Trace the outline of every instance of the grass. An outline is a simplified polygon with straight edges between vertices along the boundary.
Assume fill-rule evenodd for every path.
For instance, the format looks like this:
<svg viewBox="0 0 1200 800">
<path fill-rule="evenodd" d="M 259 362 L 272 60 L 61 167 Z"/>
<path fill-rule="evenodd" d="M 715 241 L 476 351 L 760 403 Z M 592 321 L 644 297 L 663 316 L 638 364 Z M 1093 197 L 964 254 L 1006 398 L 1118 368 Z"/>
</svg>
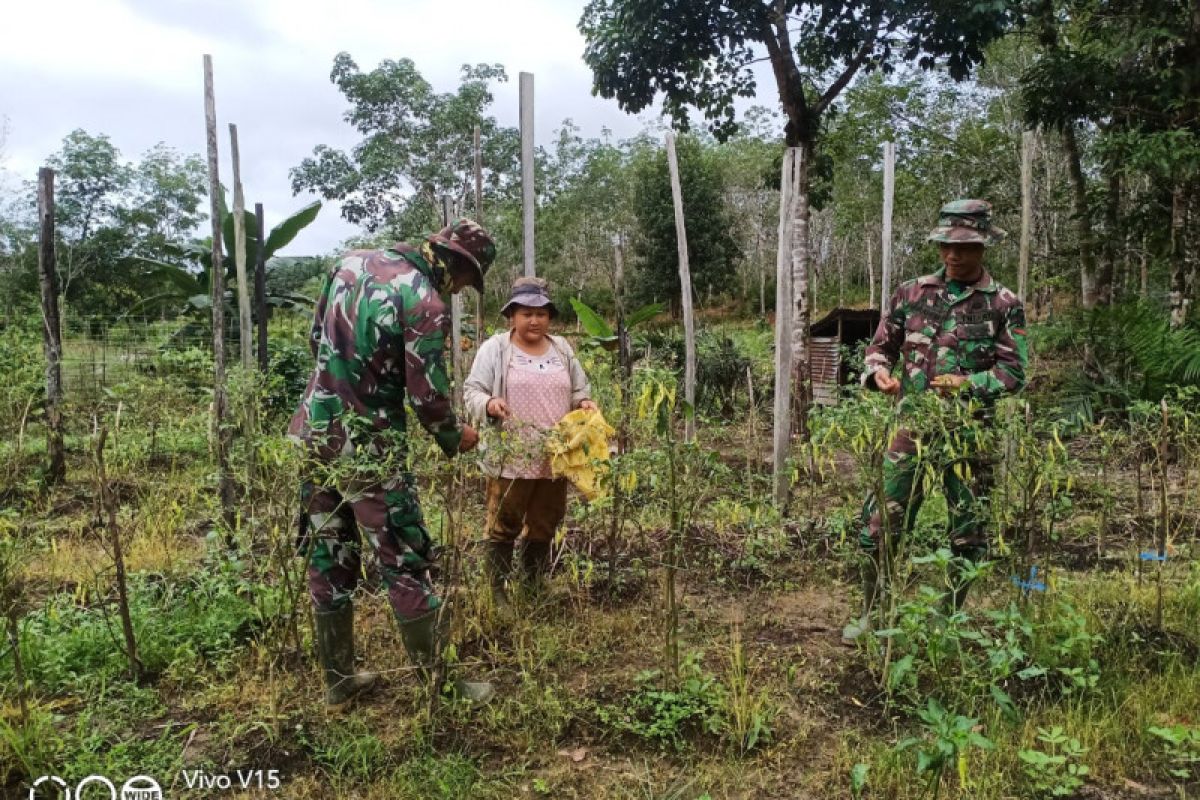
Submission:
<svg viewBox="0 0 1200 800">
<path fill-rule="evenodd" d="M 269 448 L 230 553 L 213 534 L 215 515 L 200 398 L 174 424 L 159 429 L 154 461 L 147 435 L 149 389 L 129 392 L 122 432 L 109 455 L 122 503 L 119 519 L 131 573 L 134 626 L 151 680 L 139 687 L 128 682 L 113 605 L 111 559 L 94 524 L 86 431 L 75 432 L 66 486 L 24 491 L 0 519 L 0 535 L 19 537 L 22 653 L 29 678 L 30 716 L 22 723 L 13 692 L 12 661 L 0 644 L 0 785 L 17 792 L 28 774 L 150 774 L 176 780 L 181 769 L 280 768 L 288 798 L 505 798 L 518 797 L 665 798 L 849 797 L 851 770 L 867 764 L 865 798 L 922 798 L 916 746 L 899 748 L 904 739 L 930 737 L 911 705 L 885 703 L 872 654 L 840 647 L 837 636 L 854 603 L 851 526 L 858 486 L 843 464 L 810 490 L 792 517 L 783 518 L 760 498 L 766 484 L 758 465 L 747 466 L 744 424 L 704 431 L 725 462 L 724 484 L 699 507 L 688 536 L 679 594 L 681 652 L 693 654 L 682 686 L 663 678 L 661 588 L 665 517 L 650 476 L 644 476 L 623 542 L 621 592 L 605 585 L 604 514 L 577 506 L 559 570 L 547 593 L 500 612 L 490 604 L 473 549 L 455 577 L 457 675 L 487 677 L 500 688 L 498 700 L 481 710 L 446 701 L 432 716 L 407 663 L 386 600 L 370 580 L 354 600 L 361 663 L 382 673 L 380 689 L 344 716 L 324 713 L 304 590 L 292 582 L 301 566 L 288 554 L 295 464 Z M 994 748 L 967 750 L 944 777 L 941 797 L 980 800 L 1032 796 L 1019 752 L 1047 746 L 1037 736 L 1056 726 L 1079 741 L 1092 785 L 1115 796 L 1129 780 L 1169 794 L 1176 783 L 1167 746 L 1150 728 L 1200 725 L 1200 570 L 1188 559 L 1193 543 L 1184 536 L 1168 569 L 1164 631 L 1152 628 L 1157 589 L 1150 575 L 1138 582 L 1128 543 L 1115 538 L 1104 572 L 1053 554 L 1052 595 L 1069 599 L 1101 637 L 1096 687 L 1071 694 L 1043 689 L 1020 696 L 1015 717 L 990 702 L 984 678 L 967 675 L 982 690 L 972 706 L 950 709 L 973 719 Z M 910 549 L 920 555 L 941 544 L 945 504 L 934 492 L 921 512 Z M 975 596 L 975 609 L 1003 607 L 1017 596 L 1003 568 Z M 462 537 L 474 538 L 482 523 L 477 487 L 471 487 Z M 1063 527 L 1064 543 L 1095 534 L 1093 513 Z M 445 516 L 436 490 L 424 492 L 428 520 L 436 531 Z M 914 583 L 937 583 L 936 568 L 927 563 L 914 570 Z M 25 452 L 42 452 L 33 430 Z M 1130 512 L 1123 498 L 1113 518 Z M 297 616 L 298 642 L 287 626 Z"/>
</svg>

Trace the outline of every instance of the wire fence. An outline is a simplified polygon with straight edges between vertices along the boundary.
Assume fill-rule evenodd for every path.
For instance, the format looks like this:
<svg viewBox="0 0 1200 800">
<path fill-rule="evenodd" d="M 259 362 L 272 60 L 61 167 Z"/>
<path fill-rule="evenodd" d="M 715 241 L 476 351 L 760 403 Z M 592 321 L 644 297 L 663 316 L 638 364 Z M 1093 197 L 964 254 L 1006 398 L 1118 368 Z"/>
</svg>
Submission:
<svg viewBox="0 0 1200 800">
<path fill-rule="evenodd" d="M 62 369 L 64 388 L 67 395 L 90 397 L 138 376 L 176 378 L 199 384 L 212 384 L 212 344 L 211 321 L 198 317 L 168 319 L 149 317 L 124 317 L 116 320 L 82 315 L 66 315 L 62 322 Z M 286 331 L 294 341 L 298 331 L 308 323 L 299 314 L 275 313 L 271 321 L 273 336 Z M 228 365 L 232 365 L 238 361 L 239 335 L 236 318 L 227 319 L 225 338 Z"/>
</svg>

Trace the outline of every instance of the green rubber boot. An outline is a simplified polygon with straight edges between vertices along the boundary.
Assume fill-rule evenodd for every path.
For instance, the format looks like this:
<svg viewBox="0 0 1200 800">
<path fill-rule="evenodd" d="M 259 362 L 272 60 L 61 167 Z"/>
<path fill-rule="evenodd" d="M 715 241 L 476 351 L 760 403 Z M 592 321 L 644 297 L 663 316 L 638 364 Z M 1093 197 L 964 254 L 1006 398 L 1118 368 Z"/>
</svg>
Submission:
<svg viewBox="0 0 1200 800">
<path fill-rule="evenodd" d="M 496 606 L 505 606 L 508 602 L 508 596 L 506 582 L 512 570 L 514 547 L 513 542 L 506 542 L 486 541 L 485 546 L 485 557 L 484 566 L 491 590 L 493 601 Z"/>
<path fill-rule="evenodd" d="M 431 680 L 437 661 L 448 638 L 450 627 L 450 611 L 445 605 L 418 618 L 411 620 L 399 620 L 402 641 L 412 663 L 417 667 L 422 680 L 427 683 Z M 492 683 L 458 680 L 453 683 L 454 695 L 466 698 L 474 704 L 483 705 L 494 697 L 495 691 Z M 439 692 L 442 688 L 438 686 L 432 689 Z"/>
<path fill-rule="evenodd" d="M 869 634 L 872 629 L 871 622 L 871 614 L 877 602 L 883 597 L 885 588 L 881 577 L 877 553 L 867 553 L 862 568 L 863 605 L 861 615 L 857 618 L 853 619 L 843 628 L 842 637 L 843 645 L 854 646 L 862 636 Z"/>
<path fill-rule="evenodd" d="M 354 663 L 353 606 L 348 604 L 341 608 L 327 612 L 315 613 L 318 656 L 323 669 L 326 688 L 326 706 L 331 710 L 338 710 L 359 695 L 373 687 L 378 676 L 371 672 L 356 673 Z"/>
</svg>

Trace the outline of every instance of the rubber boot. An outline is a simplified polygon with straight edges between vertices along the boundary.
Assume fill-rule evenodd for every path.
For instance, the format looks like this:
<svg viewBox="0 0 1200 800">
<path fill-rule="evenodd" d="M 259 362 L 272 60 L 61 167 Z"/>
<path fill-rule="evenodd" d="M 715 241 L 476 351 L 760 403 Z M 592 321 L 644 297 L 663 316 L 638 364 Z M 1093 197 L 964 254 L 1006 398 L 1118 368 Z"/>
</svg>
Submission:
<svg viewBox="0 0 1200 800">
<path fill-rule="evenodd" d="M 485 557 L 484 568 L 490 585 L 493 601 L 496 606 L 502 606 L 507 605 L 508 599 L 506 581 L 512 570 L 514 547 L 513 542 L 499 542 L 490 540 L 485 543 Z"/>
<path fill-rule="evenodd" d="M 948 568 L 948 577 L 950 589 L 944 594 L 942 604 L 944 614 L 949 615 L 960 610 L 964 605 L 974 578 L 968 576 L 979 562 L 986 558 L 986 548 L 971 548 L 956 552 Z"/>
<path fill-rule="evenodd" d="M 326 706 L 332 710 L 339 709 L 374 685 L 377 677 L 373 672 L 356 673 L 354 665 L 353 606 L 348 604 L 341 608 L 326 612 L 315 613 L 318 656 L 323 669 L 326 688 Z"/>
<path fill-rule="evenodd" d="M 850 621 L 842 630 L 842 643 L 848 645 L 855 645 L 861 637 L 871 631 L 871 615 L 877 602 L 881 601 L 885 591 L 879 565 L 878 553 L 872 552 L 866 554 L 862 567 L 862 580 L 863 602 L 861 616 Z"/>
<path fill-rule="evenodd" d="M 448 638 L 450 627 L 450 611 L 445 605 L 414 620 L 399 620 L 402 641 L 412 663 L 416 666 L 422 681 L 428 683 L 432 678 L 435 666 Z M 496 691 L 490 682 L 475 682 L 459 680 L 452 685 L 456 696 L 463 697 L 475 704 L 484 704 L 491 700 Z M 432 690 L 440 692 L 441 686 L 435 686 Z"/>
<path fill-rule="evenodd" d="M 551 556 L 551 543 L 526 540 L 521 550 L 521 562 L 526 582 L 533 587 L 539 586 L 549 572 Z"/>
</svg>

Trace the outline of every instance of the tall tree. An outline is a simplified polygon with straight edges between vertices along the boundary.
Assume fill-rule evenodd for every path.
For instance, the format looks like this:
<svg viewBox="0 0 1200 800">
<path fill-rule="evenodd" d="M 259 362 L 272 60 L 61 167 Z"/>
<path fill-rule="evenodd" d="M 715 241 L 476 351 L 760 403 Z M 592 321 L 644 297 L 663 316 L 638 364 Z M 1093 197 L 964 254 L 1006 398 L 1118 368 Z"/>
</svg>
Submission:
<svg viewBox="0 0 1200 800">
<path fill-rule="evenodd" d="M 828 0 L 822 3 L 799 0 L 731 0 L 721 3 L 698 0 L 590 0 L 578 24 L 586 39 L 585 60 L 593 72 L 595 93 L 616 100 L 624 110 L 635 113 L 647 108 L 661 93 L 665 110 L 682 129 L 688 126 L 690 108 L 701 112 L 715 136 L 726 138 L 736 129 L 735 100 L 755 95 L 757 87 L 751 66 L 765 55 L 771 66 L 785 120 L 786 144 L 800 148 L 803 166 L 798 177 L 792 283 L 801 288 L 808 284 L 808 229 L 810 171 L 823 117 L 840 94 L 860 72 L 890 71 L 898 61 L 916 61 L 923 69 L 943 68 L 956 80 L 964 79 L 983 57 L 983 47 L 1004 32 L 1013 20 L 1008 0 L 985 4 L 967 0 Z M 800 429 L 803 433 L 807 411 L 808 360 L 804 348 L 809 313 L 807 291 L 796 291 L 794 321 Z"/>
<path fill-rule="evenodd" d="M 489 205 L 512 190 L 520 142 L 516 129 L 501 126 L 487 112 L 493 100 L 491 83 L 508 80 L 501 65 L 463 65 L 460 87 L 454 92 L 437 93 L 410 59 L 386 60 L 371 72 L 363 72 L 347 52 L 336 55 L 330 78 L 351 105 L 344 117 L 364 138 L 347 153 L 321 144 L 291 172 L 293 192 L 309 191 L 340 202 L 343 218 L 373 231 L 388 228 L 388 232 L 405 238 L 435 226 L 440 215 L 440 197 L 448 194 L 462 207 L 467 207 L 473 190 L 473 130 L 479 125 Z"/>
</svg>

